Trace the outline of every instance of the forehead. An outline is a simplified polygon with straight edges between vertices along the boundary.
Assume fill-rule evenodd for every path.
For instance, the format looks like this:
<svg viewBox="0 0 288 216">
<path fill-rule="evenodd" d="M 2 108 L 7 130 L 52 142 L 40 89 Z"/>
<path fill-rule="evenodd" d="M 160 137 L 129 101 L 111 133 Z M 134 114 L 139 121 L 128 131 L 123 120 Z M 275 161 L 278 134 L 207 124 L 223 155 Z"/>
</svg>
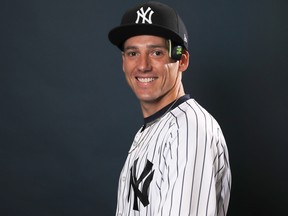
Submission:
<svg viewBox="0 0 288 216">
<path fill-rule="evenodd" d="M 166 39 L 158 36 L 146 35 L 141 35 L 137 36 L 134 36 L 127 39 L 124 44 L 124 48 L 130 46 L 136 47 L 147 46 L 161 46 L 166 47 L 167 41 Z"/>
</svg>

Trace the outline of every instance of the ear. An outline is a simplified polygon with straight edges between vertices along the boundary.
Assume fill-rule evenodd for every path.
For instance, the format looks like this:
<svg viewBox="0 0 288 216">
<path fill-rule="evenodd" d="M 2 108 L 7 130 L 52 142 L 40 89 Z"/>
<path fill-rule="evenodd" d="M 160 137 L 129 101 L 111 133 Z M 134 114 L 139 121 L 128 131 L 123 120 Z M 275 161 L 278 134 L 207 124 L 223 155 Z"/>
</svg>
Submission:
<svg viewBox="0 0 288 216">
<path fill-rule="evenodd" d="M 182 54 L 181 59 L 179 61 L 179 71 L 183 72 L 186 71 L 189 65 L 189 52 L 186 50 L 184 50 Z"/>
</svg>

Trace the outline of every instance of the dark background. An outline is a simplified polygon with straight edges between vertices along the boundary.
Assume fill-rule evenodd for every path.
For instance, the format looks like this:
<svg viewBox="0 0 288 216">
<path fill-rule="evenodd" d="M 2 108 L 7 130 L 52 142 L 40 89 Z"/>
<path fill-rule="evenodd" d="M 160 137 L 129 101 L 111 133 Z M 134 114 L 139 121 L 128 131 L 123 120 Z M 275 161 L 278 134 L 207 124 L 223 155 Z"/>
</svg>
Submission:
<svg viewBox="0 0 288 216">
<path fill-rule="evenodd" d="M 134 135 L 143 122 L 138 102 L 126 84 L 122 73 L 120 52 L 110 44 L 107 38 L 108 31 L 120 22 L 120 17 L 127 8 L 141 1 L 44 0 L 24 1 L 2 0 L 0 4 L 0 203 L 0 216 L 85 215 L 109 216 L 115 213 L 118 177 Z M 287 99 L 288 33 L 287 0 L 229 0 L 173 1 L 164 1 L 176 8 L 187 25 L 190 36 L 190 67 L 183 77 L 187 92 L 211 113 L 218 121 L 222 127 L 228 144 L 233 175 L 233 182 L 229 212 L 229 216 L 287 215 L 288 195 L 288 143 L 287 139 L 288 107 Z"/>
</svg>

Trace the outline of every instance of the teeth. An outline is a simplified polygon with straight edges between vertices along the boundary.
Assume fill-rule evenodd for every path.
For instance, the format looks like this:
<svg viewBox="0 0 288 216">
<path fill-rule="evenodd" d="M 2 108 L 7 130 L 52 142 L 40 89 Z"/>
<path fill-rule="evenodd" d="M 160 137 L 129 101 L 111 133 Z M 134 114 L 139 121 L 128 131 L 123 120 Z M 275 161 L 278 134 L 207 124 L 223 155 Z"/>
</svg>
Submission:
<svg viewBox="0 0 288 216">
<path fill-rule="evenodd" d="M 138 78 L 138 82 L 139 81 L 143 83 L 146 83 L 151 82 L 156 79 L 154 78 Z"/>
</svg>

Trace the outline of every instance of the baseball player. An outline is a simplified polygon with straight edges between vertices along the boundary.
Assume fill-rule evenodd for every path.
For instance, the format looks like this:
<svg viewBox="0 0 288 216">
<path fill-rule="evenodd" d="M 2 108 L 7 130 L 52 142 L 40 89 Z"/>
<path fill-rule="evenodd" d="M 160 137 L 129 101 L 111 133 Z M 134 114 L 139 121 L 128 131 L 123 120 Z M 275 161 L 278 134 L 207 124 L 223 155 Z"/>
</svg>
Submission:
<svg viewBox="0 0 288 216">
<path fill-rule="evenodd" d="M 109 32 L 108 39 L 122 51 L 123 72 L 128 83 L 140 102 L 144 118 L 144 124 L 136 134 L 125 163 L 120 175 L 118 193 L 116 215 L 129 216 L 223 216 L 227 214 L 231 185 L 231 175 L 227 147 L 220 127 L 215 119 L 207 111 L 185 92 L 182 82 L 182 74 L 189 66 L 188 35 L 185 25 L 175 10 L 164 4 L 157 2 L 147 2 L 130 9 L 124 14 L 120 25 Z"/>
</svg>

